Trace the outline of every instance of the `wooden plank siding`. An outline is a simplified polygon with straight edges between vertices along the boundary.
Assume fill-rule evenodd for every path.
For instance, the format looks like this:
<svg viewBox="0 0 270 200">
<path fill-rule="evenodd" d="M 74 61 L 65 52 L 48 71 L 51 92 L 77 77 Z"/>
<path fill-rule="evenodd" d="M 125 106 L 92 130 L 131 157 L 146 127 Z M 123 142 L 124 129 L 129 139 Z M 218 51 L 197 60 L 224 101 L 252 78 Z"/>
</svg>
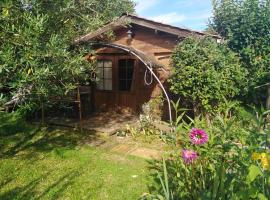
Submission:
<svg viewBox="0 0 270 200">
<path fill-rule="evenodd" d="M 160 55 L 161 54 L 165 55 L 170 56 L 175 46 L 181 39 L 175 36 L 168 34 L 160 32 L 156 32 L 156 31 L 151 29 L 142 27 L 135 25 L 133 25 L 132 30 L 133 28 L 134 36 L 130 43 L 127 42 L 128 40 L 127 34 L 128 28 L 120 28 L 114 31 L 116 37 L 114 41 L 112 41 L 112 43 L 117 44 L 134 47 L 133 48 L 143 52 L 147 55 L 149 55 L 153 56 L 164 65 L 165 68 L 169 68 L 169 58 L 167 59 L 159 59 Z"/>
<path fill-rule="evenodd" d="M 156 80 L 152 83 L 154 84 L 150 86 L 145 85 L 144 80 L 144 74 L 146 69 L 144 65 L 138 60 L 134 57 L 129 55 L 121 55 L 115 54 L 117 55 L 113 55 L 107 56 L 101 55 L 97 56 L 97 60 L 108 59 L 112 60 L 112 71 L 113 75 L 112 84 L 112 91 L 95 90 L 95 108 L 98 110 L 106 110 L 111 109 L 116 110 L 120 112 L 125 112 L 127 111 L 135 114 L 140 112 L 142 104 L 150 100 L 152 94 L 155 87 L 153 86 L 157 84 Z M 132 86 L 130 91 L 120 91 L 118 88 L 118 59 L 134 59 L 135 61 Z"/>
<path fill-rule="evenodd" d="M 113 91 L 105 91 L 95 90 L 95 106 L 96 110 L 105 110 L 112 109 L 121 112 L 126 112 L 139 113 L 143 104 L 149 101 L 150 99 L 162 94 L 162 92 L 157 82 L 154 78 L 152 83 L 149 87 L 144 80 L 145 72 L 146 68 L 143 63 L 133 56 L 123 51 L 112 48 L 104 47 L 96 50 L 96 59 L 108 59 L 112 61 L 113 85 Z M 115 39 L 111 42 L 114 44 L 129 46 L 143 52 L 147 55 L 153 56 L 157 61 L 161 63 L 164 69 L 153 69 L 163 83 L 165 82 L 169 76 L 171 70 L 170 63 L 170 56 L 179 38 L 165 33 L 160 33 L 150 29 L 137 26 L 133 26 L 134 36 L 131 42 L 128 41 L 127 33 L 128 29 L 123 27 L 115 30 Z M 118 59 L 131 58 L 135 60 L 132 88 L 131 91 L 118 91 Z M 148 80 L 150 77 L 148 72 L 148 74 Z"/>
</svg>

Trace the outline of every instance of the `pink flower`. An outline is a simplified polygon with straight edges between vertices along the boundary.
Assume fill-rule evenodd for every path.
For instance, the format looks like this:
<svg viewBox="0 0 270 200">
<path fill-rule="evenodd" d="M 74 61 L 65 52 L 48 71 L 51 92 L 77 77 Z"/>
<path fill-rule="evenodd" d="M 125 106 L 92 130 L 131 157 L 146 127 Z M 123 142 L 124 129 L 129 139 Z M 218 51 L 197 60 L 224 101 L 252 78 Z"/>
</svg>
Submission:
<svg viewBox="0 0 270 200">
<path fill-rule="evenodd" d="M 202 129 L 192 128 L 190 134 L 190 138 L 192 143 L 197 145 L 201 145 L 206 143 L 208 141 L 208 137 L 207 133 L 203 130 Z"/>
<path fill-rule="evenodd" d="M 182 150 L 182 157 L 185 163 L 188 164 L 189 164 L 195 161 L 197 158 L 198 157 L 196 152 L 192 150 Z"/>
</svg>

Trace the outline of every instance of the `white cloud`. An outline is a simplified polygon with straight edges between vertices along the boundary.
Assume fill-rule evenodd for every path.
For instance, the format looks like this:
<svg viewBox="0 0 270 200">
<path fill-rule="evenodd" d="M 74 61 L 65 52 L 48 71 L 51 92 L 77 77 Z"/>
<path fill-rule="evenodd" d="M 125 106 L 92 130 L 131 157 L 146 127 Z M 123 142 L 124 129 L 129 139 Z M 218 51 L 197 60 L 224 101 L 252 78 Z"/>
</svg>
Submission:
<svg viewBox="0 0 270 200">
<path fill-rule="evenodd" d="M 203 0 L 180 0 L 177 4 L 178 6 L 185 7 L 190 7 L 191 6 L 204 4 L 207 3 Z"/>
<path fill-rule="evenodd" d="M 173 24 L 181 22 L 185 20 L 186 18 L 186 16 L 181 14 L 175 13 L 177 12 L 171 12 L 173 13 L 169 13 L 156 16 L 152 17 L 148 17 L 151 19 L 155 21 L 167 24 Z"/>
<path fill-rule="evenodd" d="M 193 13 L 195 14 L 187 16 L 188 19 L 191 20 L 202 20 L 209 19 L 212 15 L 212 13 L 210 12 L 203 12 L 199 13 L 195 12 Z"/>
<path fill-rule="evenodd" d="M 134 1 L 136 4 L 135 9 L 138 14 L 142 13 L 144 11 L 149 9 L 149 8 L 153 7 L 159 3 L 159 0 L 136 0 Z"/>
</svg>

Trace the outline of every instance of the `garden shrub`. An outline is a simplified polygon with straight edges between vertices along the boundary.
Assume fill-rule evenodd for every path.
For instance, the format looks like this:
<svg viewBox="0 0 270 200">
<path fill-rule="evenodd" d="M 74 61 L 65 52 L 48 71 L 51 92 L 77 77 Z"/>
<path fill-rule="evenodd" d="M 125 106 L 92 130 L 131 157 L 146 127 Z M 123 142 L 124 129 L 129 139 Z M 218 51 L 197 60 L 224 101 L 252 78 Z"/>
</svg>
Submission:
<svg viewBox="0 0 270 200">
<path fill-rule="evenodd" d="M 93 80 L 89 74 L 95 69 L 93 65 L 85 60 L 84 56 L 93 50 L 87 45 L 74 47 L 73 43 L 75 38 L 95 30 L 106 23 L 120 16 L 125 12 L 134 12 L 134 2 L 127 0 L 105 0 L 101 1 L 91 0 L 78 1 L 76 0 L 54 1 L 50 0 L 46 1 L 40 0 L 31 1 L 25 0 L 1 0 L 0 6 L 0 93 L 3 93 L 6 99 L 10 101 L 12 97 L 16 101 L 10 105 L 31 106 L 32 111 L 40 106 L 41 102 L 47 105 L 52 104 L 50 100 L 56 97 L 62 97 L 81 84 L 88 84 Z"/>
<path fill-rule="evenodd" d="M 184 101 L 193 108 L 195 115 L 202 113 L 208 113 L 217 110 L 223 106 L 226 99 L 232 100 L 236 98 L 244 88 L 246 79 L 246 69 L 241 68 L 238 57 L 223 44 L 216 43 L 213 39 L 205 37 L 201 39 L 190 37 L 178 44 L 172 56 L 172 65 L 174 69 L 172 76 L 169 80 L 170 85 L 170 90 L 175 94 L 180 96 L 182 101 Z"/>
<path fill-rule="evenodd" d="M 263 88 L 259 90 L 254 87 L 260 85 L 270 82 L 269 81 L 270 53 L 270 36 L 269 32 L 270 28 L 270 0 L 242 0 L 238 1 L 232 0 L 213 0 L 213 16 L 211 19 L 210 28 L 223 37 L 228 42 L 228 47 L 238 54 L 240 57 L 242 65 L 248 71 L 249 75 L 247 81 L 248 93 L 243 96 L 242 100 L 249 103 L 260 103 L 266 95 L 266 90 Z"/>
</svg>

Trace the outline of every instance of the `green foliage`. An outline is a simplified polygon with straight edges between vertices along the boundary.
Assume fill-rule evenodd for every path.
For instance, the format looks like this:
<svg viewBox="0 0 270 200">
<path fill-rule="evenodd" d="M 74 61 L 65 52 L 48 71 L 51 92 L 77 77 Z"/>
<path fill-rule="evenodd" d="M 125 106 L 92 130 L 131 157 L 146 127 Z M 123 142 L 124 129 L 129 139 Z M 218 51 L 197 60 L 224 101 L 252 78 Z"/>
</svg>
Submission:
<svg viewBox="0 0 270 200">
<path fill-rule="evenodd" d="M 23 102 L 31 103 L 41 101 L 45 102 L 51 97 L 62 96 L 77 86 L 81 83 L 85 84 L 91 80 L 90 72 L 93 70 L 93 66 L 82 57 L 91 50 L 83 47 L 71 48 L 71 45 L 75 38 L 80 35 L 96 29 L 105 23 L 120 15 L 124 12 L 133 11 L 133 2 L 126 0 L 107 0 L 103 1 L 93 0 L 85 0 L 81 1 L 73 0 L 56 1 L 52 0 L 47 1 L 9 0 L 5 0 L 0 2 L 0 92 L 3 92 L 7 97 L 16 96 Z"/>
<path fill-rule="evenodd" d="M 164 182 L 163 180 L 163 179 L 162 179 L 160 174 L 158 174 L 159 179 L 162 186 L 162 188 L 165 198 L 165 200 L 173 200 L 173 194 L 172 194 L 170 189 L 169 186 L 168 173 L 165 160 L 163 158 L 163 166 Z"/>
<path fill-rule="evenodd" d="M 172 65 L 174 68 L 174 72 L 169 81 L 171 85 L 170 89 L 174 93 L 183 97 L 181 100 L 186 102 L 194 108 L 195 114 L 208 112 L 216 110 L 222 107 L 225 102 L 225 99 L 232 99 L 239 95 L 242 88 L 244 88 L 246 71 L 241 68 L 240 66 L 238 57 L 223 44 L 219 44 L 209 38 L 198 39 L 196 38 L 187 38 L 177 46 L 172 56 Z"/>
<path fill-rule="evenodd" d="M 269 122 L 266 121 L 266 117 L 269 112 L 262 110 L 258 110 L 250 115 L 245 115 L 250 124 L 244 124 L 235 117 L 230 118 L 217 114 L 213 121 L 212 125 L 208 126 L 205 120 L 196 118 L 194 120 L 190 119 L 190 123 L 183 121 L 176 127 L 174 140 L 169 139 L 175 147 L 175 152 L 170 155 L 166 160 L 166 167 L 161 161 L 157 165 L 158 175 L 163 174 L 161 180 L 156 179 L 159 185 L 156 189 L 157 195 L 151 194 L 148 199 L 176 199 L 209 199 L 213 200 L 220 199 L 266 199 L 270 196 L 269 183 L 270 174 L 269 127 Z M 192 127 L 203 128 L 207 132 L 209 139 L 207 143 L 203 145 L 195 145 L 190 142 L 189 132 Z M 192 150 L 197 151 L 198 157 L 196 161 L 189 164 L 185 163 L 180 154 L 183 149 Z M 164 188 L 166 182 L 169 186 Z"/>
<path fill-rule="evenodd" d="M 243 0 L 239 1 L 231 0 L 213 0 L 214 17 L 212 19 L 210 27 L 226 39 L 230 48 L 241 56 L 242 66 L 248 70 L 249 74 L 248 78 L 249 94 L 256 98 L 261 95 L 261 91 L 255 92 L 253 87 L 269 81 L 270 53 L 270 36 L 269 32 L 270 28 L 270 0 Z M 254 97 L 248 100 L 254 100 Z"/>
</svg>

